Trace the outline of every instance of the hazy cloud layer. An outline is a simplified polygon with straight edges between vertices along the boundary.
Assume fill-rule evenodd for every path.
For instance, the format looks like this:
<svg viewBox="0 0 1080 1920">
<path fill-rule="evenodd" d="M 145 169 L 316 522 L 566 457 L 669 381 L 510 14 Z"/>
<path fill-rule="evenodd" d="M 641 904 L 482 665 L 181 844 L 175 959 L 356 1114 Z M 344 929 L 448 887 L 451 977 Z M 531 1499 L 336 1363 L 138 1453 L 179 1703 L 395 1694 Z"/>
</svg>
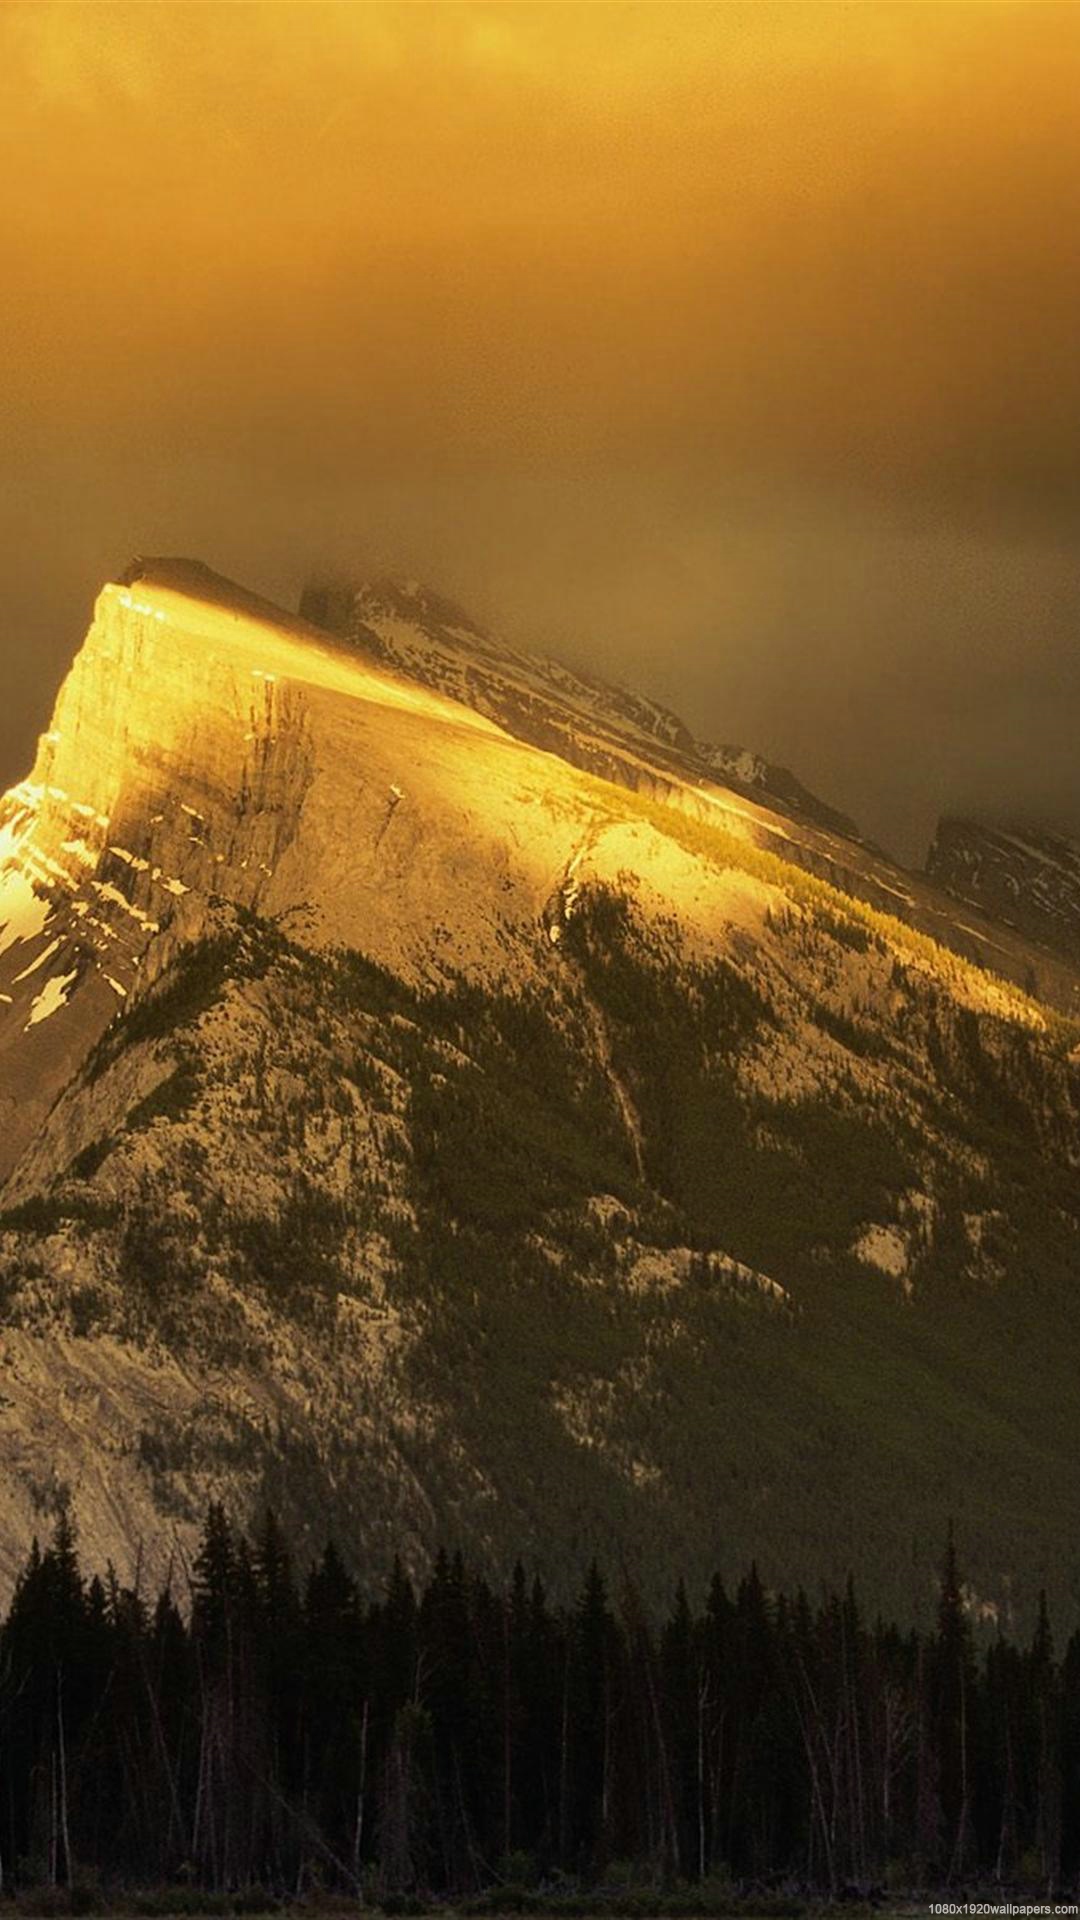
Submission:
<svg viewBox="0 0 1080 1920">
<path fill-rule="evenodd" d="M 193 551 L 262 590 L 293 600 L 309 565 L 394 566 L 431 577 L 520 639 L 550 644 L 672 700 L 703 733 L 770 751 L 912 858 L 943 806 L 1035 813 L 1080 828 L 1077 518 L 1080 505 L 1080 10 L 1068 4 L 866 5 L 40 5 L 0 10 L 0 322 L 4 333 L 3 627 L 9 694 L 0 713 L 0 778 L 21 773 L 99 582 L 136 551 Z"/>
</svg>

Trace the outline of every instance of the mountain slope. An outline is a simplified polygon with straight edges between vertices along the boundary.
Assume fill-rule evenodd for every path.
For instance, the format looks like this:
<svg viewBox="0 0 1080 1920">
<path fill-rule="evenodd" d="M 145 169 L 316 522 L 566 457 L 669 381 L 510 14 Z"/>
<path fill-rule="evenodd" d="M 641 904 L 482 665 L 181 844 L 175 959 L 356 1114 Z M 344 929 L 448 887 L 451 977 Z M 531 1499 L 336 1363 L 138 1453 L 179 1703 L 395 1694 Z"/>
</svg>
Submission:
<svg viewBox="0 0 1080 1920">
<path fill-rule="evenodd" d="M 1080 846 L 1063 835 L 1030 828 L 995 826 L 952 817 L 941 820 L 927 860 L 927 873 L 933 882 L 1013 927 L 1030 940 L 1045 944 L 1074 962 L 1080 952 Z"/>
<path fill-rule="evenodd" d="M 582 674 L 549 657 L 522 651 L 495 638 L 455 605 L 418 583 L 383 579 L 358 586 L 310 584 L 301 598 L 301 615 L 345 638 L 383 663 L 490 716 L 511 733 L 605 775 L 641 784 L 644 762 L 656 777 L 668 772 L 689 783 L 712 779 L 792 815 L 856 840 L 854 823 L 809 792 L 790 772 L 738 747 L 702 745 L 674 713 L 641 695 Z"/>
<path fill-rule="evenodd" d="M 883 1606 L 928 1605 L 946 1514 L 955 1514 L 985 1604 L 1025 1612 L 1040 1584 L 1074 1606 L 1059 1548 L 1080 1487 L 1075 1440 L 1078 1105 L 1075 1031 L 1054 1009 L 807 869 L 828 842 L 814 829 L 684 777 L 641 735 L 613 780 L 513 733 L 474 705 L 255 600 L 188 563 L 147 563 L 104 592 L 28 788 L 7 801 L 11 852 L 0 876 L 1 1058 L 9 1089 L 34 1089 L 10 1152 L 0 1225 L 0 1563 L 10 1575 L 40 1517 L 70 1493 L 90 1560 L 187 1550 L 212 1490 L 245 1515 L 270 1497 L 304 1549 L 331 1524 L 375 1575 L 398 1546 L 418 1565 L 441 1538 L 460 1538 L 495 1563 L 522 1552 L 565 1587 L 591 1554 L 631 1560 L 648 1596 L 756 1554 L 767 1579 L 841 1578 L 853 1559 Z M 1019 972 L 1043 961 L 1012 934 L 1001 947 Z M 1063 962 L 1049 976 L 1064 999 L 1075 979 Z"/>
<path fill-rule="evenodd" d="M 970 899 L 963 915 L 933 869 L 921 877 L 895 867 L 878 849 L 861 841 L 852 822 L 812 794 L 788 771 L 743 748 L 702 744 L 680 718 L 653 701 L 582 675 L 545 656 L 522 652 L 482 629 L 461 609 L 416 582 L 382 580 L 362 585 L 311 584 L 301 598 L 302 615 L 384 670 L 444 694 L 490 719 L 515 737 L 588 772 L 724 828 L 828 880 L 847 893 L 922 930 L 934 939 L 1072 1012 L 1077 954 L 1065 953 L 1066 966 L 1031 930 L 997 915 L 993 903 Z"/>
</svg>

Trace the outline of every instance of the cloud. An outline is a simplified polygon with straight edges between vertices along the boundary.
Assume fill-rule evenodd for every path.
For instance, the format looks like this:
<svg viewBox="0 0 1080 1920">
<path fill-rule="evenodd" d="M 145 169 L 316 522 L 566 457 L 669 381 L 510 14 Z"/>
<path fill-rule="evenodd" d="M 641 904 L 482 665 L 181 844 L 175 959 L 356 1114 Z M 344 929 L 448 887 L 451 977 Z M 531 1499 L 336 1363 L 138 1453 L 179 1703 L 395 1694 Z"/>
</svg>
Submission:
<svg viewBox="0 0 1080 1920">
<path fill-rule="evenodd" d="M 11 187 L 0 215 L 0 323 L 9 342 L 5 432 L 13 496 L 3 511 L 13 687 L 6 772 L 15 773 L 99 578 L 135 548 L 191 548 L 282 592 L 329 551 L 434 573 L 525 637 L 545 636 L 701 711 L 711 730 L 773 750 L 911 852 L 936 805 L 1003 800 L 1080 823 L 1080 800 L 1059 717 L 1076 711 L 1070 538 L 1080 494 L 1080 361 L 1073 340 L 1080 285 L 1080 14 L 1059 6 L 318 5 L 7 6 L 0 15 L 0 164 Z"/>
</svg>

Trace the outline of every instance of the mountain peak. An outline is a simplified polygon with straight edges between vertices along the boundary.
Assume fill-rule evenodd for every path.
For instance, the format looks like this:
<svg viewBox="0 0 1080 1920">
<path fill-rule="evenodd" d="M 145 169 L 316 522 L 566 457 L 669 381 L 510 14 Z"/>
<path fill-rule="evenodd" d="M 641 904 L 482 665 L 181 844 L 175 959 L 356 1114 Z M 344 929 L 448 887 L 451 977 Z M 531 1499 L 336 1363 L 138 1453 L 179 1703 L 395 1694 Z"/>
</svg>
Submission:
<svg viewBox="0 0 1080 1920">
<path fill-rule="evenodd" d="M 134 557 L 109 586 L 130 593 L 133 603 L 148 605 L 162 595 L 188 603 L 191 608 L 253 622 L 299 638 L 307 627 L 317 625 L 242 586 L 199 559 L 186 556 Z"/>
</svg>

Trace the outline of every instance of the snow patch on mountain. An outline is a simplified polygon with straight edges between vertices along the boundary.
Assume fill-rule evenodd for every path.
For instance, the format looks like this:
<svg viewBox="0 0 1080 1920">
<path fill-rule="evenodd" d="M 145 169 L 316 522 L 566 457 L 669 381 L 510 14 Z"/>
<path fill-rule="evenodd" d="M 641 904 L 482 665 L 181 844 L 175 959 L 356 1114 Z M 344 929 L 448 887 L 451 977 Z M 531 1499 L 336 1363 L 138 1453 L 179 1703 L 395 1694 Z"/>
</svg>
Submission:
<svg viewBox="0 0 1080 1920">
<path fill-rule="evenodd" d="M 79 974 L 77 968 L 64 975 L 51 977 L 37 994 L 32 1003 L 26 1026 L 27 1030 L 50 1018 L 67 1004 L 68 995 Z"/>
</svg>

